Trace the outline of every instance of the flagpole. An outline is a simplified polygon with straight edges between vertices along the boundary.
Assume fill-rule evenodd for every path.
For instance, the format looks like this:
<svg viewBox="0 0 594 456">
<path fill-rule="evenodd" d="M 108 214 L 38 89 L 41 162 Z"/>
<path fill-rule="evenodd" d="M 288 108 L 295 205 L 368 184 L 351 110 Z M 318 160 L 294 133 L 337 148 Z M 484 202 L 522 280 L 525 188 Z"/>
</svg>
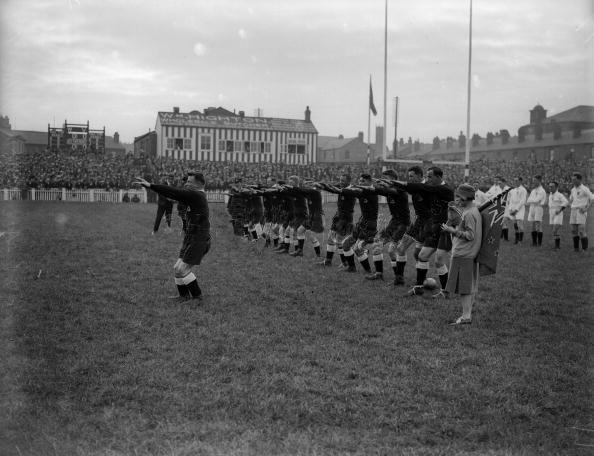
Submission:
<svg viewBox="0 0 594 456">
<path fill-rule="evenodd" d="M 467 95 L 467 118 L 466 133 L 465 156 L 465 169 L 464 171 L 465 181 L 468 181 L 469 177 L 470 163 L 470 145 L 471 141 L 470 134 L 470 121 L 471 99 L 471 74 L 472 52 L 472 0 L 470 0 L 470 9 L 469 32 L 469 45 L 468 60 Z"/>
<path fill-rule="evenodd" d="M 384 89 L 383 122 L 383 130 L 381 146 L 382 146 L 382 155 L 384 162 L 387 158 L 386 151 L 386 138 L 387 116 L 387 24 L 388 4 L 387 0 L 385 0 L 385 25 L 384 48 Z"/>
<path fill-rule="evenodd" d="M 370 98 L 368 104 L 368 120 L 367 141 L 367 166 L 369 166 L 370 162 L 370 123 L 371 107 L 370 103 L 371 99 L 371 73 L 370 76 Z"/>
</svg>

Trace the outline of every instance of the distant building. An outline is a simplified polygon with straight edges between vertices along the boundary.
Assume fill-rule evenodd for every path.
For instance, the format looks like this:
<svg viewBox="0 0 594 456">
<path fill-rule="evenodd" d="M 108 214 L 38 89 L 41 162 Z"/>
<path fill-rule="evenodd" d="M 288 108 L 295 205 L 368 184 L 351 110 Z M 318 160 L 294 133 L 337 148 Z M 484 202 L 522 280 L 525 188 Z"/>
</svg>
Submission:
<svg viewBox="0 0 594 456">
<path fill-rule="evenodd" d="M 307 106 L 304 120 L 255 117 L 247 117 L 242 110 L 237 115 L 221 107 L 183 113 L 175 106 L 172 112 L 158 112 L 155 129 L 157 137 L 156 156 L 200 161 L 257 163 L 264 162 L 295 164 L 308 164 L 316 162 L 318 132 L 311 121 L 311 112 Z"/>
<path fill-rule="evenodd" d="M 104 150 L 106 154 L 125 154 L 125 148 L 119 141 L 119 135 L 116 131 L 113 137 L 104 135 L 104 130 L 88 130 L 88 124 L 69 124 L 65 122 L 63 127 L 56 128 L 48 126 L 48 131 L 13 130 L 10 124 L 8 116 L 0 118 L 0 144 L 17 153 L 27 152 L 28 153 L 41 153 L 47 149 L 54 147 L 67 151 L 73 148 L 78 149 L 88 145 L 94 139 L 99 140 L 100 135 L 101 146 Z M 77 130 L 70 133 L 67 139 L 63 132 L 69 129 L 73 128 Z M 88 140 L 89 131 L 91 135 Z M 103 136 L 105 143 L 103 146 Z"/>
<path fill-rule="evenodd" d="M 355 163 L 365 162 L 367 159 L 368 146 L 363 139 L 363 132 L 359 132 L 358 136 L 353 138 L 345 138 L 341 135 L 337 137 L 325 136 L 318 136 L 318 142 L 317 163 Z M 370 160 L 374 160 L 375 156 L 375 151 L 370 151 Z"/>
<path fill-rule="evenodd" d="M 582 161 L 594 159 L 594 106 L 578 106 L 547 118 L 546 111 L 538 104 L 530 113 L 530 123 L 519 127 L 517 135 L 511 137 L 507 130 L 501 130 L 496 133 L 488 133 L 484 138 L 475 134 L 470 140 L 470 159 L 521 160 L 543 160 L 554 161 L 559 160 Z M 432 144 L 414 142 L 400 143 L 398 154 L 400 158 L 434 161 L 444 160 L 464 161 L 466 139 L 461 132 L 457 139 L 451 137 L 444 139 L 435 138 Z"/>
<path fill-rule="evenodd" d="M 138 156 L 142 154 L 149 157 L 157 157 L 157 135 L 156 131 L 150 131 L 142 135 L 134 138 L 134 155 Z"/>
</svg>

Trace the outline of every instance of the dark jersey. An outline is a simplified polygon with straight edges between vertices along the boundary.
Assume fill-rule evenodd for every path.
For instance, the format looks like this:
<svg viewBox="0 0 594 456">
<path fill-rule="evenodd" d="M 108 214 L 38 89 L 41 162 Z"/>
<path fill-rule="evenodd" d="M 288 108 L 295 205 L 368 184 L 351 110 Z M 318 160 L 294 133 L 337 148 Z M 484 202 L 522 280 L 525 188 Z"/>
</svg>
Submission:
<svg viewBox="0 0 594 456">
<path fill-rule="evenodd" d="M 437 185 L 431 185 L 423 183 L 409 183 L 405 186 L 407 191 L 413 195 L 413 206 L 415 201 L 415 196 L 422 198 L 423 211 L 428 213 L 428 219 L 431 219 L 433 223 L 443 223 L 447 222 L 448 203 L 454 200 L 454 193 L 453 189 L 444 183 Z"/>
<path fill-rule="evenodd" d="M 410 224 L 410 213 L 408 201 L 408 195 L 405 191 L 394 188 L 377 188 L 375 193 L 386 197 L 389 210 L 393 221 L 401 224 L 408 225 Z"/>
<path fill-rule="evenodd" d="M 284 193 L 289 196 L 293 204 L 293 214 L 295 218 L 307 218 L 308 214 L 308 210 L 307 201 L 305 196 L 300 189 L 296 188 L 284 188 Z"/>
<path fill-rule="evenodd" d="M 157 193 L 166 197 L 188 205 L 188 209 L 186 215 L 188 223 L 186 231 L 195 234 L 200 234 L 209 235 L 210 230 L 209 209 L 206 195 L 204 191 L 191 184 L 185 184 L 183 188 L 179 188 L 165 185 L 152 184 L 150 188 Z"/>
</svg>

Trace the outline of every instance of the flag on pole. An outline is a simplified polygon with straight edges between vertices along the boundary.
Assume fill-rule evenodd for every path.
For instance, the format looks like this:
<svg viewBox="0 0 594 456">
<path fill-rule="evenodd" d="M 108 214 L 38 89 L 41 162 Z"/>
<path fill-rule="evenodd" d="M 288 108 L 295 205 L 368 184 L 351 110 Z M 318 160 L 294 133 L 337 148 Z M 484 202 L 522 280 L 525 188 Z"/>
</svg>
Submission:
<svg viewBox="0 0 594 456">
<path fill-rule="evenodd" d="M 508 190 L 507 190 L 492 199 L 484 203 L 479 209 L 482 219 L 482 242 L 480 250 L 477 256 L 477 261 L 479 264 L 479 275 L 482 276 L 494 274 L 496 273 L 502 225 Z"/>
<path fill-rule="evenodd" d="M 375 106 L 374 104 L 372 86 L 371 82 L 371 78 L 370 76 L 369 95 L 369 108 L 371 112 L 375 115 L 377 115 L 377 111 Z"/>
</svg>

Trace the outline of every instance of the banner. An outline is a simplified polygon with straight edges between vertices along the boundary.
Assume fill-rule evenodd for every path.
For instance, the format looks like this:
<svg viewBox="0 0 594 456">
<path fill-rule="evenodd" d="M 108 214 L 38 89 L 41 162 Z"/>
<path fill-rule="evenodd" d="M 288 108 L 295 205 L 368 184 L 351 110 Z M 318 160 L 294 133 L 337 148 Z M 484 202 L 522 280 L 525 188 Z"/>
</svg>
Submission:
<svg viewBox="0 0 594 456">
<path fill-rule="evenodd" d="M 477 261 L 479 264 L 479 275 L 482 276 L 494 274 L 496 273 L 503 218 L 507 196 L 509 189 L 484 204 L 479 208 L 482 219 L 482 242 L 480 250 L 477 256 Z"/>
</svg>

